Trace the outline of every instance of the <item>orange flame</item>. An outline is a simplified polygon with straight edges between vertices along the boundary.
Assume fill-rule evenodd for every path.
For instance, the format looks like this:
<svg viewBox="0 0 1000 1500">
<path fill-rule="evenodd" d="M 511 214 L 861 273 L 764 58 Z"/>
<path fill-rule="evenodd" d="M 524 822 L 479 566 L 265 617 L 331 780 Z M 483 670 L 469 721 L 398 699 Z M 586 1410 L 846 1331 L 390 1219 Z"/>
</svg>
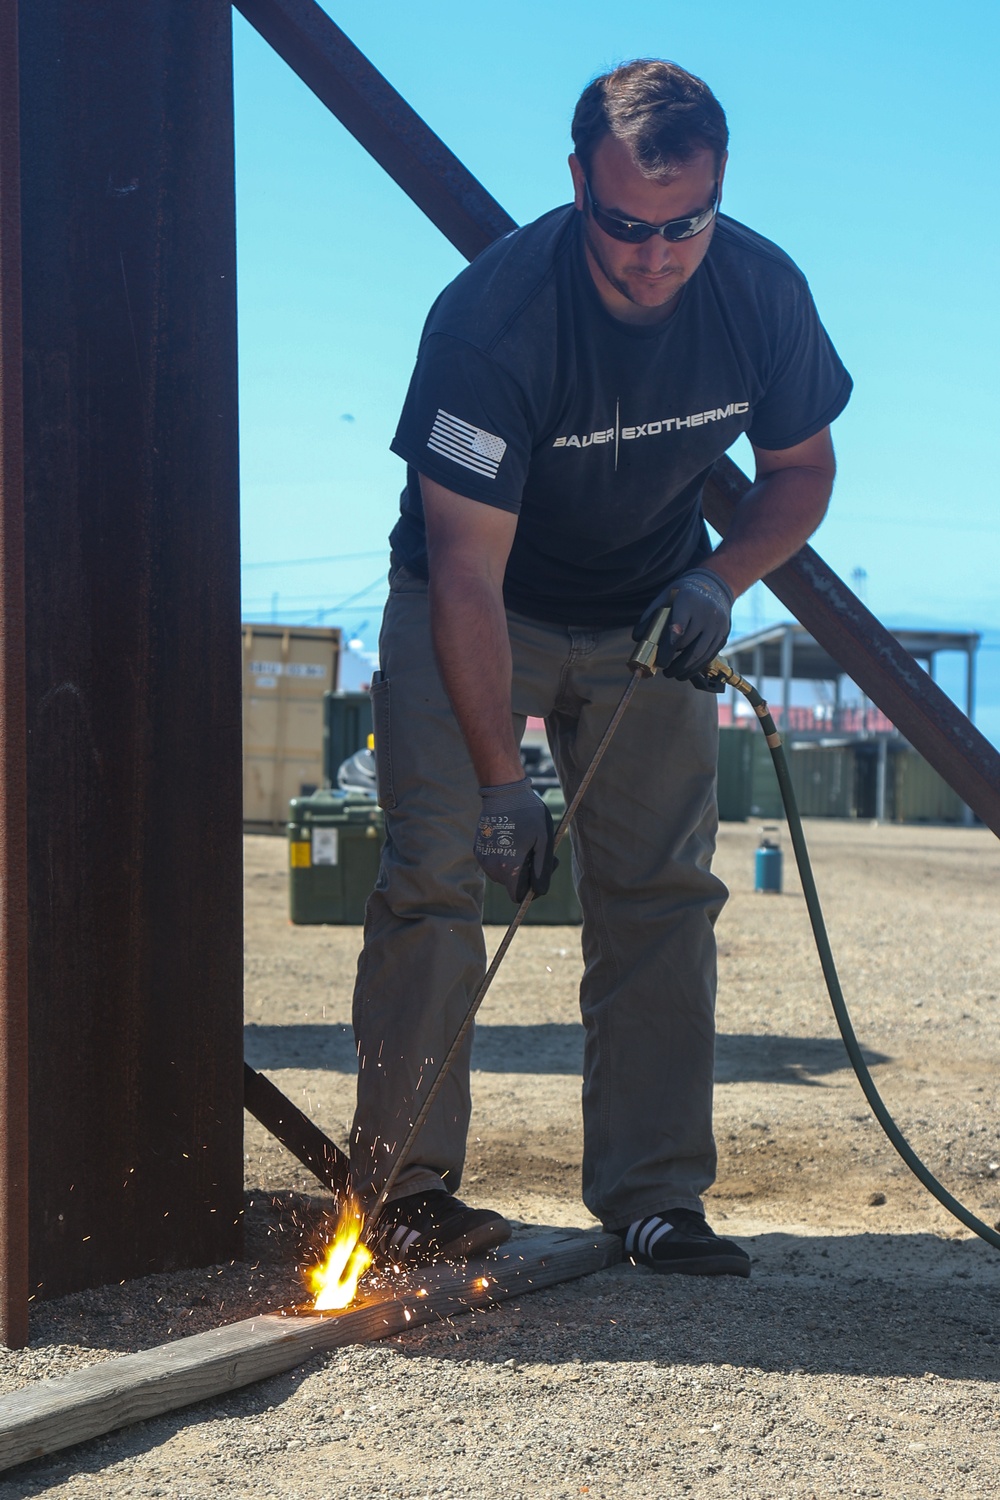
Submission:
<svg viewBox="0 0 1000 1500">
<path fill-rule="evenodd" d="M 358 1283 L 373 1261 L 372 1253 L 361 1240 L 364 1223 L 359 1206 L 353 1198 L 348 1198 L 343 1207 L 324 1259 L 306 1272 L 307 1280 L 314 1297 L 313 1306 L 318 1311 L 347 1308 L 356 1296 Z"/>
</svg>

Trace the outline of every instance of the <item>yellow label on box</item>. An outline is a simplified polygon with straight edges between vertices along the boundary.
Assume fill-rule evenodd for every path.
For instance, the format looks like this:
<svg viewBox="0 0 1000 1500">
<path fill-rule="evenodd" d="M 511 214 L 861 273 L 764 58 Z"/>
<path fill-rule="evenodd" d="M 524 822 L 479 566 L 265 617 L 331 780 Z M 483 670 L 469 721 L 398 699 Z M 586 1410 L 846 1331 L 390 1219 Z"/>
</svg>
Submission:
<svg viewBox="0 0 1000 1500">
<path fill-rule="evenodd" d="M 290 846 L 290 864 L 292 868 L 311 867 L 311 846 L 309 842 L 303 841 L 291 841 Z"/>
</svg>

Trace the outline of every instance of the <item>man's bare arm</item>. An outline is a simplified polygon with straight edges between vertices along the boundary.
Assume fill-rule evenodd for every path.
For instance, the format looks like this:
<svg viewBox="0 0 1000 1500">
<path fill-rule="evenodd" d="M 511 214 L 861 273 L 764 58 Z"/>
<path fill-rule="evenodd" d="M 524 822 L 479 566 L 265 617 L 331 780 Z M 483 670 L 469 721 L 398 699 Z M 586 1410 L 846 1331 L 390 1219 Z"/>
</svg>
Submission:
<svg viewBox="0 0 1000 1500">
<path fill-rule="evenodd" d="M 502 588 L 505 569 L 517 524 L 517 516 L 457 494 L 420 475 L 429 557 L 431 622 L 435 652 L 442 678 L 467 744 L 481 785 L 500 785 L 520 780 L 524 774 L 513 732 L 511 700 L 511 656 Z"/>
<path fill-rule="evenodd" d="M 794 555 L 818 527 L 826 512 L 835 476 L 835 461 L 829 427 L 803 442 L 787 450 L 754 449 L 756 464 L 756 480 L 739 504 L 722 543 L 704 564 L 725 580 L 735 597 Z"/>
</svg>

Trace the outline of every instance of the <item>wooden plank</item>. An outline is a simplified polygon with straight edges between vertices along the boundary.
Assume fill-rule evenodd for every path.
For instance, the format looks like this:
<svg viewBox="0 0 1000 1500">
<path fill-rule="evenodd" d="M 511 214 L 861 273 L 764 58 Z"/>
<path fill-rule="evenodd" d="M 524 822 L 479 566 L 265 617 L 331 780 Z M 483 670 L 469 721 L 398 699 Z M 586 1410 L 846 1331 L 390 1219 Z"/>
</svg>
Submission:
<svg viewBox="0 0 1000 1500">
<path fill-rule="evenodd" d="M 5 1469 L 111 1431 L 282 1373 L 321 1351 L 393 1336 L 416 1326 L 515 1297 L 612 1266 L 623 1258 L 620 1238 L 606 1233 L 563 1230 L 518 1241 L 483 1259 L 460 1266 L 442 1265 L 411 1272 L 405 1285 L 377 1292 L 343 1312 L 320 1315 L 295 1311 L 263 1315 L 93 1366 L 63 1378 L 40 1381 L 0 1400 L 0 1469 Z"/>
</svg>

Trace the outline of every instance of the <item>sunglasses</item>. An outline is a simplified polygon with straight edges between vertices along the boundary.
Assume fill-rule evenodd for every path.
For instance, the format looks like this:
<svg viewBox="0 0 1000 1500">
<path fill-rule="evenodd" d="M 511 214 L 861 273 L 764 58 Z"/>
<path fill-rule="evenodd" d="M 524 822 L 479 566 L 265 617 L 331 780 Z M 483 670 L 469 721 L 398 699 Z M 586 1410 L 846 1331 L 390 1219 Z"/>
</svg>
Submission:
<svg viewBox="0 0 1000 1500">
<path fill-rule="evenodd" d="M 638 220 L 629 220 L 614 216 L 599 207 L 591 191 L 589 183 L 585 178 L 584 182 L 586 199 L 593 220 L 604 233 L 617 240 L 633 244 L 644 243 L 656 234 L 671 242 L 687 240 L 701 233 L 712 221 L 718 210 L 718 183 L 713 185 L 711 206 L 689 217 L 675 219 L 659 225 L 654 225 Z"/>
</svg>

